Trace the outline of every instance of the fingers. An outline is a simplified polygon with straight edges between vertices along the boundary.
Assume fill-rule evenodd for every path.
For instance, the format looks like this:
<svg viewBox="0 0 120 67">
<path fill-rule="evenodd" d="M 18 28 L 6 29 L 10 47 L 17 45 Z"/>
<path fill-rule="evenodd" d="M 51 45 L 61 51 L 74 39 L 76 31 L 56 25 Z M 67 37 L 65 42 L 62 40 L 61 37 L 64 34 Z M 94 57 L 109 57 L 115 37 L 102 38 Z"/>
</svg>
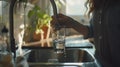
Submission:
<svg viewBox="0 0 120 67">
<path fill-rule="evenodd" d="M 57 14 L 57 18 L 65 17 L 66 16 L 60 13 L 58 14 Z M 55 18 L 56 16 L 53 15 L 52 18 Z"/>
<path fill-rule="evenodd" d="M 56 16 L 52 16 L 53 20 L 52 18 L 51 24 L 54 26 L 55 23 L 56 25 L 56 22 L 60 24 L 62 26 L 70 27 L 71 25 L 71 19 L 73 19 L 65 15 L 61 14 L 57 14 L 57 18 L 54 17 Z"/>
<path fill-rule="evenodd" d="M 57 14 L 57 18 L 56 16 L 52 16 L 52 19 L 51 24 L 53 24 L 59 21 L 59 22 L 63 20 L 64 16 L 63 14 Z"/>
</svg>

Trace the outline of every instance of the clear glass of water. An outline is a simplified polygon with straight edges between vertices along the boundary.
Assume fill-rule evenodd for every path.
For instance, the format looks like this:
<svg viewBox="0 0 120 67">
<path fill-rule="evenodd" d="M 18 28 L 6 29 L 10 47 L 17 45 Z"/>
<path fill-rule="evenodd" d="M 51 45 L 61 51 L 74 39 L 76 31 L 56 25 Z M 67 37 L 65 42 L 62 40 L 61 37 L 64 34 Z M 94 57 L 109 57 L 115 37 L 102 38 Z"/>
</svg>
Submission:
<svg viewBox="0 0 120 67">
<path fill-rule="evenodd" d="M 56 33 L 54 33 L 53 40 L 53 46 L 54 50 L 58 53 L 63 53 L 65 49 L 65 38 L 66 34 L 65 36 L 66 32 L 65 27 L 61 28 L 61 29 L 56 31 Z"/>
</svg>

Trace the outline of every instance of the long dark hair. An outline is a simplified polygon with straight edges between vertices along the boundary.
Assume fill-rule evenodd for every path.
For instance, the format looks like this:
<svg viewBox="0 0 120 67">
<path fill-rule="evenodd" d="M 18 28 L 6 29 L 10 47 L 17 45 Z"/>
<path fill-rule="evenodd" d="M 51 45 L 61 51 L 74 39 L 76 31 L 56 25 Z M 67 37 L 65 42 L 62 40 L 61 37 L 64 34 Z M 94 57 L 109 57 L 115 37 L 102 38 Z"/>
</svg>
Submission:
<svg viewBox="0 0 120 67">
<path fill-rule="evenodd" d="M 120 0 L 88 0 L 87 1 L 85 4 L 85 5 L 87 8 L 88 9 L 89 7 L 88 15 L 94 11 L 94 10 L 103 8 L 108 7 L 111 5 L 115 4 L 119 1 L 120 1 Z"/>
</svg>

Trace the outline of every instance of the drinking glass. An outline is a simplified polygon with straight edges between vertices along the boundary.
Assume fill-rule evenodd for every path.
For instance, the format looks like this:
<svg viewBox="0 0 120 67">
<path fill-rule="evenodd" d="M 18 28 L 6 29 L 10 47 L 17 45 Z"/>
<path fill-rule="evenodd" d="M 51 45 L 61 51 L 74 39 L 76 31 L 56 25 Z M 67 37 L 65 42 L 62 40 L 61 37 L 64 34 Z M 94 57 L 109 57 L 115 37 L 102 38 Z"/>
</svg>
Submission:
<svg viewBox="0 0 120 67">
<path fill-rule="evenodd" d="M 66 29 L 67 28 L 63 27 L 61 28 L 54 33 L 53 34 L 53 38 L 52 36 L 53 40 L 53 46 L 54 50 L 58 53 L 63 53 L 65 50 L 65 41 L 66 33 Z"/>
</svg>

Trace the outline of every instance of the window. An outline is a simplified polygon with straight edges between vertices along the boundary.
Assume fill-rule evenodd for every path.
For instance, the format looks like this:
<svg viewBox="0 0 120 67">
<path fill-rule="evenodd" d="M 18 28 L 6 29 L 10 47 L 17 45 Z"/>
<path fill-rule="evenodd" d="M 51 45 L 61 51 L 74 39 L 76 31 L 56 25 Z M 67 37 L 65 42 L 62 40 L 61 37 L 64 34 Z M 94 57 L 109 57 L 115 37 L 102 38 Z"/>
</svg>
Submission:
<svg viewBox="0 0 120 67">
<path fill-rule="evenodd" d="M 86 0 L 73 0 L 75 1 L 71 0 L 66 0 L 66 14 L 69 15 L 84 15 L 84 14 L 86 10 L 85 5 L 84 7 L 84 2 L 85 4 Z"/>
<path fill-rule="evenodd" d="M 73 18 L 77 21 L 85 25 L 89 25 L 89 19 L 88 18 L 84 16 L 87 9 L 86 10 L 85 3 L 87 0 L 56 0 L 60 2 L 61 6 L 62 7 L 58 7 L 59 9 L 58 8 L 59 12 L 60 13 L 64 14 Z M 58 4 L 57 6 L 59 6 Z"/>
</svg>

